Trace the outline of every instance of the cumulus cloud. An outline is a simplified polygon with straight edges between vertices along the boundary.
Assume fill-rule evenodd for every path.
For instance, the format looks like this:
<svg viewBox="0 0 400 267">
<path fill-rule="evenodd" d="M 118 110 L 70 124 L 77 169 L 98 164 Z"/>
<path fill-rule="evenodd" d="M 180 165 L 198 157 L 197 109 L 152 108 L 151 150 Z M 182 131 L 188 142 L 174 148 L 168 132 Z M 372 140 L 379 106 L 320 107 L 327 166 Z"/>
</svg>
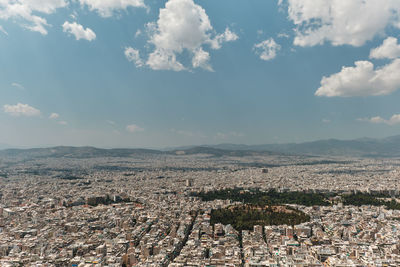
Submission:
<svg viewBox="0 0 400 267">
<path fill-rule="evenodd" d="M 57 119 L 61 116 L 57 113 L 51 113 L 49 117 L 49 119 Z"/>
<path fill-rule="evenodd" d="M 5 20 L 11 19 L 19 23 L 24 27 L 32 31 L 36 31 L 44 35 L 48 34 L 47 27 L 50 26 L 47 21 L 42 15 L 47 15 L 52 14 L 59 8 L 63 8 L 73 1 L 65 0 L 0 0 L 0 19 Z M 91 11 L 95 11 L 103 17 L 109 17 L 119 10 L 124 10 L 130 7 L 138 7 L 147 8 L 143 0 L 78 0 L 82 6 L 87 6 Z M 93 40 L 95 37 L 94 33 L 90 29 L 76 28 L 74 34 L 76 38 L 84 39 Z M 71 15 L 76 18 L 76 15 Z"/>
<path fill-rule="evenodd" d="M 144 129 L 135 124 L 131 124 L 126 126 L 126 130 L 131 133 L 134 133 L 144 131 Z"/>
<path fill-rule="evenodd" d="M 146 63 L 151 69 L 156 70 L 166 70 L 181 71 L 186 69 L 181 63 L 177 61 L 175 53 L 172 51 L 161 49 L 156 49 L 155 51 L 150 54 L 148 59 Z"/>
<path fill-rule="evenodd" d="M 29 7 L 32 11 L 36 11 L 41 12 L 47 14 L 51 14 L 55 12 L 58 8 L 66 7 L 68 5 L 68 1 L 64 0 L 2 0 L 6 2 L 18 4 L 29 6 Z"/>
<path fill-rule="evenodd" d="M 26 104 L 19 103 L 15 105 L 9 105 L 7 104 L 3 106 L 3 108 L 4 112 L 10 114 L 10 115 L 19 117 L 20 116 L 26 116 L 30 117 L 34 116 L 38 116 L 41 114 L 40 110 Z"/>
<path fill-rule="evenodd" d="M 151 36 L 150 41 L 155 46 L 155 50 L 151 53 L 147 63 L 152 69 L 168 69 L 178 71 L 184 69 L 183 65 L 176 60 L 176 53 L 181 53 L 185 48 L 194 54 L 203 44 L 210 41 L 210 36 L 209 32 L 213 29 L 205 10 L 200 6 L 194 3 L 193 0 L 169 0 L 166 4 L 164 9 L 160 9 L 159 18 L 156 25 L 155 33 Z"/>
<path fill-rule="evenodd" d="M 176 71 L 189 70 L 192 68 L 202 68 L 209 71 L 213 70 L 210 63 L 210 55 L 204 46 L 208 46 L 212 49 L 220 49 L 223 43 L 237 40 L 238 36 L 227 27 L 222 34 L 216 34 L 204 9 L 192 0 L 170 0 L 166 3 L 164 8 L 160 9 L 158 21 L 147 24 L 147 31 L 149 35 L 148 42 L 154 46 L 154 50 L 148 54 L 147 59 L 142 63 L 154 70 L 171 70 Z M 187 52 L 191 60 L 191 66 L 185 66 L 177 56 L 182 56 L 183 52 Z M 135 63 L 139 53 L 135 52 L 126 58 Z"/>
<path fill-rule="evenodd" d="M 202 68 L 209 71 L 213 71 L 213 70 L 209 62 L 210 57 L 209 53 L 205 51 L 200 47 L 195 51 L 192 59 L 192 66 L 195 68 L 201 67 Z"/>
<path fill-rule="evenodd" d="M 281 46 L 275 42 L 273 38 L 270 38 L 259 43 L 255 44 L 253 48 L 257 55 L 258 54 L 260 58 L 261 59 L 266 61 L 271 60 L 276 57 L 277 53 L 281 48 Z"/>
<path fill-rule="evenodd" d="M 49 26 L 46 19 L 36 13 L 51 14 L 55 12 L 59 8 L 65 7 L 68 3 L 64 0 L 0 0 L 0 19 L 6 20 L 11 19 L 20 22 L 22 26 L 32 31 L 35 31 L 45 35 L 48 33 L 46 27 Z"/>
<path fill-rule="evenodd" d="M 224 32 L 215 36 L 215 38 L 210 40 L 211 46 L 214 49 L 220 49 L 223 43 L 226 42 L 230 42 L 235 41 L 239 38 L 237 34 L 233 32 L 228 28 L 226 28 Z"/>
<path fill-rule="evenodd" d="M 386 58 L 390 59 L 399 58 L 400 56 L 400 46 L 397 42 L 397 39 L 393 37 L 388 37 L 383 41 L 382 45 L 378 47 L 371 50 L 370 53 L 370 58 L 381 59 Z"/>
<path fill-rule="evenodd" d="M 58 124 L 63 125 L 67 125 L 69 124 L 65 121 L 58 121 Z"/>
<path fill-rule="evenodd" d="M 288 12 L 288 17 L 296 26 L 294 44 L 300 46 L 312 46 L 329 42 L 335 46 L 348 44 L 354 46 L 361 46 L 367 41 L 372 40 L 374 36 L 384 33 L 386 28 L 389 26 L 400 28 L 399 20 L 400 16 L 400 1 L 396 0 L 353 0 L 349 1 L 337 0 L 287 0 Z"/>
<path fill-rule="evenodd" d="M 115 11 L 128 9 L 126 8 L 131 7 L 137 7 L 146 8 L 146 5 L 145 5 L 143 0 L 79 0 L 80 4 L 88 6 L 91 11 L 97 11 L 100 16 L 104 17 L 108 17 L 112 16 Z"/>
<path fill-rule="evenodd" d="M 67 21 L 66 20 L 62 26 L 63 27 L 63 31 L 73 35 L 76 39 L 77 40 L 84 39 L 90 41 L 96 39 L 96 34 L 89 28 L 83 29 L 85 28 L 81 25 L 75 22 L 71 23 Z"/>
<path fill-rule="evenodd" d="M 375 69 L 373 63 L 366 61 L 355 61 L 355 67 L 342 67 L 341 71 L 328 77 L 323 77 L 321 81 L 321 86 L 314 94 L 318 96 L 336 97 L 334 96 L 346 97 L 363 96 L 386 95 L 391 93 L 400 88 L 400 59 L 394 59 L 391 63 Z"/>
<path fill-rule="evenodd" d="M 127 47 L 124 52 L 125 56 L 128 60 L 129 61 L 133 62 L 136 66 L 137 67 L 141 67 L 143 66 L 143 62 L 141 58 L 140 59 L 140 54 L 138 50 L 131 47 Z"/>
<path fill-rule="evenodd" d="M 393 125 L 400 124 L 400 114 L 394 114 L 387 120 L 379 116 L 377 116 L 369 118 L 364 118 L 356 119 L 359 121 L 369 122 L 371 123 L 378 124 L 382 124 Z"/>
</svg>

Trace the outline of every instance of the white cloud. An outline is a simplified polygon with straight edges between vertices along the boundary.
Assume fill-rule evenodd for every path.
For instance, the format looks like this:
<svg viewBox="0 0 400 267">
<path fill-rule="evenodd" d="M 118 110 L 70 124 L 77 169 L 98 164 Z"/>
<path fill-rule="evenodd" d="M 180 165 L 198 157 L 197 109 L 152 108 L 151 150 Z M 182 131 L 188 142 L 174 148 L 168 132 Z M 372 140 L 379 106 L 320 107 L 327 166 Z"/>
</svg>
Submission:
<svg viewBox="0 0 400 267">
<path fill-rule="evenodd" d="M 127 125 L 126 128 L 127 131 L 131 133 L 134 133 L 144 131 L 144 129 L 135 124 L 130 124 L 132 125 Z"/>
<path fill-rule="evenodd" d="M 390 125 L 399 124 L 400 122 L 400 114 L 395 114 L 388 120 L 390 121 L 388 121 Z"/>
<path fill-rule="evenodd" d="M 38 116 L 41 114 L 40 110 L 39 110 L 27 104 L 23 104 L 19 103 L 15 105 L 9 105 L 7 104 L 3 106 L 3 111 L 13 116 L 27 116 L 29 117 L 34 116 Z"/>
<path fill-rule="evenodd" d="M 213 49 L 219 49 L 223 43 L 237 40 L 238 36 L 227 27 L 224 33 L 213 36 L 213 29 L 208 16 L 203 8 L 192 1 L 194 0 L 170 0 L 166 3 L 164 8 L 160 9 L 159 18 L 157 22 L 147 24 L 147 30 L 150 37 L 148 42 L 154 45 L 154 50 L 149 55 L 145 64 L 155 70 L 172 70 L 176 71 L 187 70 L 190 68 L 185 66 L 177 59 L 177 55 L 181 55 L 184 51 L 188 51 L 191 58 L 192 68 L 202 68 L 206 70 L 213 71 L 209 62 L 210 58 L 209 52 L 205 51 L 204 45 L 208 45 Z"/>
<path fill-rule="evenodd" d="M 156 70 L 168 70 L 181 71 L 186 69 L 181 63 L 177 61 L 175 53 L 172 51 L 160 49 L 156 49 L 155 51 L 150 54 L 148 59 L 146 63 L 151 69 Z"/>
<path fill-rule="evenodd" d="M 62 125 L 68 125 L 67 121 L 63 120 L 57 120 L 61 117 L 60 116 L 58 113 L 51 113 L 49 117 L 49 119 L 56 121 L 57 124 Z"/>
<path fill-rule="evenodd" d="M 83 5 L 87 5 L 92 12 L 93 10 L 97 11 L 100 16 L 104 17 L 108 17 L 112 16 L 115 11 L 120 10 L 124 10 L 128 8 L 129 7 L 137 7 L 146 8 L 146 5 L 145 5 L 143 0 L 79 0 L 82 6 Z"/>
<path fill-rule="evenodd" d="M 57 119 L 61 116 L 57 113 L 51 113 L 49 117 L 49 119 Z"/>
<path fill-rule="evenodd" d="M 393 125 L 400 124 L 400 114 L 394 114 L 391 118 L 387 120 L 379 116 L 377 116 L 369 118 L 364 118 L 356 119 L 359 121 L 363 121 L 372 123 L 377 124 L 382 124 Z"/>
<path fill-rule="evenodd" d="M 71 2 L 75 2 L 75 0 L 0 0 L 0 19 L 5 20 L 11 19 L 17 22 L 29 30 L 38 32 L 44 35 L 48 33 L 46 28 L 51 25 L 49 25 L 43 15 L 53 14 L 59 8 L 64 8 Z M 96 11 L 103 17 L 110 17 L 115 11 L 127 9 L 129 7 L 138 7 L 147 8 L 143 0 L 78 0 L 82 6 L 88 6 L 89 10 Z M 92 33 L 85 32 L 87 33 L 80 38 L 86 39 L 90 38 L 94 39 Z M 77 14 L 74 12 L 71 16 L 75 19 Z"/>
<path fill-rule="evenodd" d="M 278 36 L 278 38 L 283 38 L 287 39 L 290 38 L 290 35 L 284 32 L 280 33 L 276 36 Z"/>
<path fill-rule="evenodd" d="M 83 29 L 85 28 L 81 25 L 75 22 L 72 23 L 65 21 L 63 25 L 62 24 L 63 30 L 63 31 L 73 35 L 75 36 L 76 40 L 84 39 L 90 41 L 96 39 L 96 34 L 89 28 Z"/>
<path fill-rule="evenodd" d="M 239 38 L 237 34 L 233 32 L 228 28 L 226 28 L 224 33 L 218 34 L 214 39 L 210 40 L 211 46 L 214 49 L 220 49 L 223 43 L 226 42 L 230 42 L 238 40 Z"/>
<path fill-rule="evenodd" d="M 5 33 L 3 34 L 8 35 L 8 32 L 3 28 L 4 27 L 0 25 L 0 32 Z"/>
<path fill-rule="evenodd" d="M 376 117 L 366 118 L 363 120 L 366 121 L 377 124 L 380 123 L 385 123 L 385 120 L 379 116 L 374 116 Z"/>
<path fill-rule="evenodd" d="M 143 32 L 139 29 L 138 29 L 135 34 L 135 38 L 139 37 L 142 33 Z"/>
<path fill-rule="evenodd" d="M 50 14 L 54 13 L 56 9 L 64 7 L 69 4 L 64 0 L 0 0 L 0 19 L 6 20 L 11 19 L 21 23 L 22 26 L 32 31 L 38 32 L 46 36 L 47 32 L 46 27 L 49 26 L 45 18 L 39 16 L 35 13 Z"/>
<path fill-rule="evenodd" d="M 366 61 L 355 61 L 355 67 L 342 67 L 341 71 L 328 77 L 323 77 L 321 81 L 321 86 L 315 93 L 315 95 L 320 96 L 335 97 L 333 96 L 348 97 L 361 96 L 384 95 L 390 94 L 400 88 L 400 59 L 395 59 L 390 63 L 379 68 L 374 69 L 373 63 Z"/>
<path fill-rule="evenodd" d="M 62 0 L 7 0 L 2 0 L 9 3 L 18 3 L 22 5 L 27 5 L 32 11 L 36 11 L 41 12 L 47 14 L 51 14 L 55 12 L 58 8 L 66 7 L 68 5 L 68 1 Z"/>
<path fill-rule="evenodd" d="M 312 46 L 329 42 L 334 46 L 347 44 L 354 46 L 361 46 L 367 41 L 372 40 L 374 36 L 384 33 L 386 28 L 391 25 L 399 28 L 400 8 L 400 1 L 396 0 L 304 0 L 287 0 L 288 4 L 288 17 L 296 26 L 294 44 L 300 46 Z"/>
<path fill-rule="evenodd" d="M 184 49 L 192 50 L 197 49 L 200 45 L 209 40 L 209 32 L 212 28 L 208 17 L 204 9 L 200 6 L 196 4 L 191 0 L 169 0 L 163 9 L 160 9 L 159 18 L 157 22 L 157 33 L 153 35 L 150 41 L 155 44 L 157 48 L 160 48 L 180 52 Z"/>
<path fill-rule="evenodd" d="M 385 123 L 386 121 L 382 118 L 379 116 L 375 116 L 377 117 L 373 117 L 369 119 L 370 122 L 375 123 Z"/>
<path fill-rule="evenodd" d="M 25 89 L 23 85 L 22 85 L 18 83 L 14 82 L 10 85 L 17 88 L 23 90 Z"/>
<path fill-rule="evenodd" d="M 210 56 L 208 52 L 204 51 L 200 46 L 194 53 L 194 55 L 192 59 L 192 65 L 195 69 L 196 68 L 200 67 L 209 71 L 214 71 L 209 63 Z"/>
<path fill-rule="evenodd" d="M 135 67 L 141 67 L 143 66 L 143 62 L 141 58 L 140 59 L 140 54 L 138 50 L 131 47 L 126 47 L 124 52 L 125 56 L 128 60 L 128 61 L 135 62 L 133 63 L 137 66 Z"/>
<path fill-rule="evenodd" d="M 330 120 L 325 118 L 321 120 L 323 121 L 321 122 L 325 123 L 329 123 L 332 121 Z"/>
<path fill-rule="evenodd" d="M 385 58 L 392 59 L 400 57 L 400 46 L 397 42 L 397 39 L 393 37 L 389 37 L 383 41 L 382 45 L 378 47 L 371 50 L 370 53 L 370 58 L 380 59 Z"/>
<path fill-rule="evenodd" d="M 257 55 L 258 54 L 260 58 L 261 59 L 266 61 L 271 60 L 276 57 L 278 51 L 280 50 L 281 46 L 275 42 L 273 38 L 272 38 L 265 40 L 257 44 L 255 44 L 253 48 Z"/>
<path fill-rule="evenodd" d="M 150 41 L 156 47 L 153 53 L 151 53 L 147 63 L 152 69 L 169 69 L 177 71 L 185 68 L 177 61 L 175 53 L 180 53 L 185 49 L 193 52 L 199 49 L 202 44 L 210 40 L 209 33 L 212 29 L 209 19 L 204 9 L 200 6 L 194 3 L 193 0 L 170 0 L 166 3 L 165 8 L 160 9 L 159 18 L 157 22 L 156 31 L 151 37 Z"/>
</svg>

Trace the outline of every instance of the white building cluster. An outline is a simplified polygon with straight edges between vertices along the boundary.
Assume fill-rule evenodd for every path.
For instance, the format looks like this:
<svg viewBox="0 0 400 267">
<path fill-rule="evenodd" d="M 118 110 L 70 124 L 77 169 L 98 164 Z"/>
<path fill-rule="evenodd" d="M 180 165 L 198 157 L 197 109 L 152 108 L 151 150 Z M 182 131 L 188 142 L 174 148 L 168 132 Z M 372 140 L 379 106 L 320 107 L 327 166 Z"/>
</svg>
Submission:
<svg viewBox="0 0 400 267">
<path fill-rule="evenodd" d="M 207 155 L 165 155 L 161 156 L 136 156 L 120 158 L 38 158 L 34 159 L 0 158 L 0 266 L 169 266 L 173 267 L 194 266 L 392 266 L 400 266 L 400 212 L 382 207 L 368 206 L 344 206 L 340 203 L 326 207 L 316 207 L 292 206 L 310 215 L 311 220 L 300 225 L 258 226 L 240 233 L 230 225 L 210 224 L 210 210 L 231 205 L 230 201 L 217 200 L 210 202 L 204 202 L 191 196 L 191 192 L 214 190 L 234 187 L 323 192 L 349 192 L 353 191 L 386 192 L 397 198 L 400 187 L 400 165 L 398 160 L 348 159 L 327 159 L 274 156 L 214 157 Z"/>
</svg>

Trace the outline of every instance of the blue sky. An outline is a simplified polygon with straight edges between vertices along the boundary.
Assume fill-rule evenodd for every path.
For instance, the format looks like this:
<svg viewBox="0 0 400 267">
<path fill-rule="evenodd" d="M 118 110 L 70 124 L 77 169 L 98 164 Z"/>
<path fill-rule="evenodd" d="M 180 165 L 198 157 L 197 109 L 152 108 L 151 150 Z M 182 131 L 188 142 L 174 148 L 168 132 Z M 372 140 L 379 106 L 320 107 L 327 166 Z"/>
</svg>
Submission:
<svg viewBox="0 0 400 267">
<path fill-rule="evenodd" d="M 330 138 L 349 139 L 363 137 L 383 137 L 398 134 L 400 129 L 400 47 L 398 39 L 400 31 L 400 2 L 395 0 L 284 0 L 280 1 L 184 0 L 157 1 L 153 0 L 0 0 L 0 143 L 21 147 L 60 145 L 90 145 L 102 147 L 163 147 L 202 144 L 231 143 L 259 144 L 266 143 L 298 142 Z"/>
</svg>

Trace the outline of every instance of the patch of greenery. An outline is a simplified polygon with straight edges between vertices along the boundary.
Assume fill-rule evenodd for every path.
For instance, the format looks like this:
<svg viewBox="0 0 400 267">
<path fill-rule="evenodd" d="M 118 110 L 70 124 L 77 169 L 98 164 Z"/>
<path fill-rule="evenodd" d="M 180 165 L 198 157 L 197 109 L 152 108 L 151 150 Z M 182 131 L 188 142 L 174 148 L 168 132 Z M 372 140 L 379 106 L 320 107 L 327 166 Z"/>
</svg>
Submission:
<svg viewBox="0 0 400 267">
<path fill-rule="evenodd" d="M 228 207 L 230 208 L 211 210 L 211 219 L 210 223 L 213 225 L 217 223 L 221 223 L 225 225 L 230 224 L 237 230 L 240 232 L 243 230 L 253 230 L 254 225 L 281 225 L 285 224 L 290 225 L 294 225 L 309 221 L 310 217 L 302 212 L 297 210 L 291 209 L 286 212 L 282 211 L 275 211 L 270 207 L 266 208 L 262 208 L 258 206 L 240 205 L 242 206 Z"/>
<path fill-rule="evenodd" d="M 381 206 L 385 206 L 389 209 L 398 210 L 400 210 L 400 203 L 394 200 L 389 201 L 378 198 L 382 198 L 387 197 L 387 196 L 383 194 L 377 194 L 379 195 L 374 194 L 364 193 L 355 193 L 357 194 L 344 195 L 342 196 L 343 204 L 346 205 L 351 205 L 360 206 L 364 205 Z"/>
<path fill-rule="evenodd" d="M 211 201 L 217 199 L 225 200 L 229 199 L 233 201 L 237 201 L 242 202 L 246 204 L 263 205 L 273 205 L 292 204 L 296 204 L 308 206 L 312 206 L 316 205 L 321 206 L 326 206 L 331 205 L 327 198 L 324 194 L 313 193 L 297 192 L 278 192 L 273 189 L 265 192 L 258 189 L 249 190 L 245 190 L 241 188 L 232 188 L 234 189 L 229 189 L 205 192 L 192 193 L 192 195 L 200 198 L 204 201 Z"/>
</svg>

